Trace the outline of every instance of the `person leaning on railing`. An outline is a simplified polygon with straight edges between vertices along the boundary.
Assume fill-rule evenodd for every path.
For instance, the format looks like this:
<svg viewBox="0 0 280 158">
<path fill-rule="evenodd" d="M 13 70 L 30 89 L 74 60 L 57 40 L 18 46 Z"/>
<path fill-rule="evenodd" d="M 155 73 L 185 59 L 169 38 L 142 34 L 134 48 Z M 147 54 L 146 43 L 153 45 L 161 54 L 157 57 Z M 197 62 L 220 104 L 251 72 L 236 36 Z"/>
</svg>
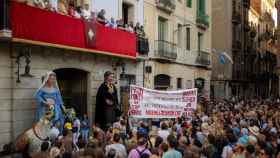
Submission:
<svg viewBox="0 0 280 158">
<path fill-rule="evenodd" d="M 106 20 L 105 15 L 106 13 L 104 9 L 100 9 L 102 10 L 98 13 L 97 17 L 97 21 L 102 24 L 106 24 Z"/>
<path fill-rule="evenodd" d="M 59 0 L 58 5 L 58 13 L 59 13 L 63 15 L 68 15 L 66 4 L 66 0 Z"/>
</svg>

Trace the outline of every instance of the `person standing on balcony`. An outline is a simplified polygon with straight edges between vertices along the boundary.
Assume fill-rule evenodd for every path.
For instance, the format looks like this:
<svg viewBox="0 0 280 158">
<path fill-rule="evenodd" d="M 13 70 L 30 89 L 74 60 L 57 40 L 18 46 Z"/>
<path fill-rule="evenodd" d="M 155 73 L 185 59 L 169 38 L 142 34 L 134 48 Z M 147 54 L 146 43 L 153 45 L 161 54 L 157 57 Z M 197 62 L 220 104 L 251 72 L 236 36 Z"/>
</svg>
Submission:
<svg viewBox="0 0 280 158">
<path fill-rule="evenodd" d="M 116 29 L 117 28 L 117 24 L 114 18 L 112 17 L 110 21 L 107 22 L 105 26 L 108 27 L 112 27 L 110 28 Z"/>
<path fill-rule="evenodd" d="M 74 3 L 75 2 L 71 1 L 69 3 L 68 11 L 68 15 L 72 17 L 75 17 L 75 8 Z"/>
<path fill-rule="evenodd" d="M 119 112 L 118 105 L 118 99 L 117 90 L 113 82 L 114 82 L 114 75 L 112 72 L 108 71 L 104 73 L 104 83 L 102 83 L 98 90 L 96 97 L 96 115 L 95 120 L 98 125 L 100 125 L 101 128 L 106 130 L 109 127 L 116 121 L 117 116 Z"/>
<path fill-rule="evenodd" d="M 97 17 L 97 21 L 102 24 L 106 24 L 106 20 L 105 15 L 106 13 L 104 9 L 100 9 L 102 10 L 98 13 Z"/>
<path fill-rule="evenodd" d="M 59 0 L 58 5 L 58 11 L 60 14 L 67 15 L 68 14 L 66 6 L 66 0 Z"/>
<path fill-rule="evenodd" d="M 84 4 L 84 7 L 82 9 L 82 17 L 84 17 L 84 19 L 88 19 L 87 20 L 91 18 L 91 11 L 89 7 L 89 4 Z"/>
<path fill-rule="evenodd" d="M 49 0 L 49 2 L 50 10 L 56 12 L 58 11 L 58 0 Z"/>
<path fill-rule="evenodd" d="M 134 28 L 134 32 L 138 35 L 140 35 L 141 31 L 140 23 L 138 22 L 137 22 L 135 27 Z"/>
</svg>

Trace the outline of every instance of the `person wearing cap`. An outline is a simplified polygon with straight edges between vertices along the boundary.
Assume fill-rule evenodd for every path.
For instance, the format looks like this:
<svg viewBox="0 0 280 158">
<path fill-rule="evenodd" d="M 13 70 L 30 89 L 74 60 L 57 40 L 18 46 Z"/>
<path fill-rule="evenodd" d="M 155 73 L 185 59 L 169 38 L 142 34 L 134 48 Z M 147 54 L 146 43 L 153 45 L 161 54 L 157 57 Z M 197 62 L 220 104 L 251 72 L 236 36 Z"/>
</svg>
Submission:
<svg viewBox="0 0 280 158">
<path fill-rule="evenodd" d="M 111 127 L 114 122 L 116 121 L 119 114 L 118 102 L 118 98 L 117 89 L 114 84 L 114 75 L 112 72 L 108 71 L 104 73 L 104 81 L 100 86 L 98 89 L 98 91 L 96 97 L 96 115 L 95 119 L 97 124 L 99 124 L 102 129 L 105 130 L 107 129 L 105 128 Z"/>
</svg>

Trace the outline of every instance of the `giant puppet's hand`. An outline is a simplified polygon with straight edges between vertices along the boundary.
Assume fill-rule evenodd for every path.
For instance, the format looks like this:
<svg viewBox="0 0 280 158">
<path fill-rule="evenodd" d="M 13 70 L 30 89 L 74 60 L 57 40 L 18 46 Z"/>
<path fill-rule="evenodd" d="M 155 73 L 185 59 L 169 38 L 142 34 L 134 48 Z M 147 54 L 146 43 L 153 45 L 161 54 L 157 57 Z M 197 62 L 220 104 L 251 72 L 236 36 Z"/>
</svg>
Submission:
<svg viewBox="0 0 280 158">
<path fill-rule="evenodd" d="M 105 99 L 106 104 L 112 106 L 113 105 L 113 101 L 109 99 Z"/>
<path fill-rule="evenodd" d="M 67 114 L 67 111 L 65 106 L 63 105 L 61 105 L 61 109 L 64 116 L 68 115 Z"/>
</svg>

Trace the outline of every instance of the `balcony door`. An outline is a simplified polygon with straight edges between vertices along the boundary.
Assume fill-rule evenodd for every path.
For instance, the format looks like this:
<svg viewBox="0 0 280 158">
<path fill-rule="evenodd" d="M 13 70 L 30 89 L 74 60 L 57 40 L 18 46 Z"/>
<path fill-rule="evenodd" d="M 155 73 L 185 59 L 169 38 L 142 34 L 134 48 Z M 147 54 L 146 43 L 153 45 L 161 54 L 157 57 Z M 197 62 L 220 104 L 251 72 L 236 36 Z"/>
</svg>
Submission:
<svg viewBox="0 0 280 158">
<path fill-rule="evenodd" d="M 134 6 L 131 4 L 127 3 L 123 3 L 122 6 L 122 17 L 124 21 L 124 24 L 129 24 L 130 22 L 134 22 Z"/>
<path fill-rule="evenodd" d="M 203 33 L 200 33 L 199 31 L 198 36 L 198 52 L 201 52 L 203 48 Z"/>
<path fill-rule="evenodd" d="M 165 19 L 161 17 L 159 17 L 158 20 L 158 40 L 161 41 L 167 41 L 168 26 L 168 22 L 167 19 Z"/>
<path fill-rule="evenodd" d="M 198 13 L 202 14 L 205 13 L 205 0 L 197 0 L 197 9 Z"/>
</svg>

